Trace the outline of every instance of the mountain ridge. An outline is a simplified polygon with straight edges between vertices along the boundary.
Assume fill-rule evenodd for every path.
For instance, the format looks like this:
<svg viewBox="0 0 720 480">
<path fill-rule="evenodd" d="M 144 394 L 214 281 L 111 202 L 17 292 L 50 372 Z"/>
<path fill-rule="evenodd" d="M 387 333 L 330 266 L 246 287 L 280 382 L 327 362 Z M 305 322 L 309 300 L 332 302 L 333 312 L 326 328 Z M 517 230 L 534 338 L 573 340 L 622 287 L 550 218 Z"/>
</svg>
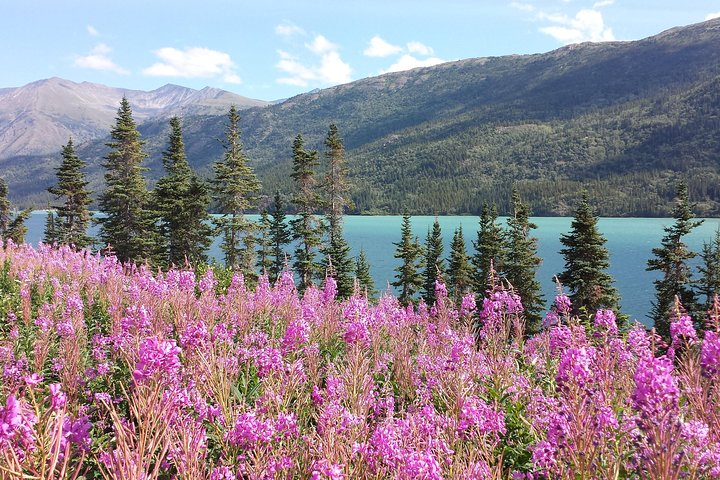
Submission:
<svg viewBox="0 0 720 480">
<path fill-rule="evenodd" d="M 465 59 L 433 66 L 382 75 L 299 95 L 274 104 L 243 110 L 241 124 L 247 155 L 264 183 L 264 193 L 271 197 L 275 190 L 290 191 L 291 141 L 300 132 L 309 148 L 321 148 L 329 123 L 337 124 L 344 139 L 353 184 L 356 212 L 397 213 L 407 208 L 411 213 L 477 213 L 485 201 L 496 202 L 504 212 L 512 185 L 517 187 L 539 215 L 567 215 L 581 188 L 591 189 L 602 215 L 667 215 L 672 203 L 674 178 L 687 177 L 702 214 L 720 215 L 720 166 L 720 145 L 716 139 L 720 125 L 720 18 L 686 27 L 677 27 L 638 41 L 575 44 L 544 53 Z M 190 163 L 204 175 L 210 175 L 212 163 L 221 157 L 225 115 L 188 112 L 182 119 Z M 39 184 L 52 182 L 52 168 L 60 159 L 55 157 L 19 156 L 1 161 L 19 200 L 43 204 Z M 140 122 L 140 131 L 148 142 L 150 180 L 162 174 L 159 156 L 167 137 L 167 118 L 156 117 Z M 106 151 L 103 138 L 87 142 L 79 151 L 87 159 L 95 189 L 103 188 L 98 164 Z M 24 180 L 28 172 L 33 173 L 34 183 Z"/>
</svg>

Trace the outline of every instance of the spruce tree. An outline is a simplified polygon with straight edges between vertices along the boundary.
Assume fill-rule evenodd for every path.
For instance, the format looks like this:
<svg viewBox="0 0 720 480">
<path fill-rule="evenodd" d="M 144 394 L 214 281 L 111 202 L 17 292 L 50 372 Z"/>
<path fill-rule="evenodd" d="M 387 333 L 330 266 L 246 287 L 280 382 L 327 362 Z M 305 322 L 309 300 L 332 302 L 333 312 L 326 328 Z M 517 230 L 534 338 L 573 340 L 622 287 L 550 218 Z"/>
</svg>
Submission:
<svg viewBox="0 0 720 480">
<path fill-rule="evenodd" d="M 442 278 L 445 272 L 445 268 L 444 261 L 442 257 L 444 248 L 443 245 L 441 228 L 438 219 L 435 218 L 432 228 L 428 230 L 424 251 L 425 254 L 423 280 L 423 298 L 428 305 L 434 304 L 436 299 L 435 290 L 435 284 L 437 279 Z"/>
<path fill-rule="evenodd" d="M 289 244 L 292 239 L 292 233 L 286 220 L 285 208 L 279 191 L 276 191 L 274 199 L 269 227 L 269 233 L 271 245 L 271 263 L 268 269 L 269 282 L 273 283 L 277 281 L 284 269 L 286 264 L 286 254 L 284 250 L 285 245 Z"/>
<path fill-rule="evenodd" d="M 400 289 L 399 301 L 405 305 L 412 303 L 415 295 L 423 285 L 423 276 L 421 271 L 423 250 L 416 236 L 413 241 L 411 222 L 411 217 L 406 212 L 403 216 L 401 231 L 401 241 L 393 244 L 397 247 L 394 257 L 401 260 L 401 265 L 394 270 L 398 273 L 395 274 L 396 281 L 391 284 Z"/>
<path fill-rule="evenodd" d="M 367 260 L 364 249 L 361 248 L 359 254 L 356 258 L 355 269 L 355 280 L 359 288 L 366 294 L 367 298 L 371 300 L 375 298 L 378 292 L 375 286 L 375 283 L 370 272 L 370 266 Z"/>
<path fill-rule="evenodd" d="M 170 130 L 167 149 L 162 153 L 162 158 L 165 174 L 157 183 L 153 195 L 154 204 L 159 216 L 159 230 L 163 240 L 162 263 L 167 266 L 183 266 L 186 262 L 194 266 L 207 262 L 206 252 L 212 241 L 212 229 L 209 223 L 208 207 L 210 202 L 210 197 L 207 185 L 192 171 L 186 156 L 180 121 L 178 117 L 172 117 L 169 122 Z"/>
<path fill-rule="evenodd" d="M 226 266 L 233 270 L 240 270 L 248 278 L 252 278 L 256 275 L 253 258 L 254 252 L 248 249 L 256 243 L 253 237 L 254 224 L 245 218 L 245 213 L 256 205 L 261 185 L 255 174 L 248 164 L 240 138 L 239 115 L 235 106 L 231 106 L 228 115 L 228 123 L 224 145 L 224 159 L 214 164 L 214 178 L 212 184 L 214 199 L 221 215 L 213 221 L 222 235 L 221 248 L 223 252 Z"/>
<path fill-rule="evenodd" d="M 32 213 L 32 209 L 27 209 L 15 214 L 12 213 L 12 207 L 8 197 L 9 191 L 8 185 L 2 177 L 0 177 L 0 238 L 12 240 L 14 244 L 19 244 L 23 243 L 27 232 L 27 228 L 25 223 Z"/>
<path fill-rule="evenodd" d="M 257 257 L 257 266 L 259 269 L 261 274 L 267 274 L 269 279 L 269 272 L 273 264 L 272 253 L 272 239 L 270 234 L 271 222 L 267 209 L 263 209 L 259 220 L 257 229 L 259 232 L 259 237 Z"/>
<path fill-rule="evenodd" d="M 304 147 L 304 142 L 301 135 L 297 135 L 293 144 L 293 171 L 291 175 L 296 184 L 297 190 L 291 202 L 295 205 L 297 218 L 291 222 L 293 238 L 300 241 L 295 253 L 294 269 L 301 279 L 298 288 L 301 293 L 311 285 L 319 270 L 315 260 L 317 254 L 316 250 L 320 244 L 322 228 L 315 214 L 320 204 L 320 198 L 316 191 L 315 167 L 319 164 L 317 151 L 307 151 Z"/>
<path fill-rule="evenodd" d="M 7 184 L 3 177 L 0 177 L 0 236 L 5 237 L 10 223 L 12 221 L 11 204 L 9 198 L 9 189 Z"/>
<path fill-rule="evenodd" d="M 613 279 L 607 272 L 609 265 L 609 252 L 604 246 L 606 240 L 597 228 L 598 219 L 589 202 L 587 193 L 583 192 L 581 200 L 577 207 L 571 226 L 571 233 L 561 235 L 560 241 L 564 248 L 559 251 L 565 260 L 565 270 L 557 276 L 562 285 L 568 289 L 573 309 L 573 313 L 577 314 L 583 311 L 588 314 L 593 314 L 599 309 L 612 309 L 618 312 L 618 292 L 613 286 Z"/>
<path fill-rule="evenodd" d="M 497 209 L 495 205 L 484 204 L 481 211 L 479 227 L 477 234 L 477 240 L 473 242 L 475 253 L 471 260 L 473 268 L 472 281 L 473 289 L 478 297 L 484 296 L 487 291 L 494 288 L 490 279 L 491 271 L 502 272 L 504 267 L 504 260 L 506 256 L 503 230 L 497 221 Z"/>
<path fill-rule="evenodd" d="M 146 169 L 142 165 L 146 156 L 143 146 L 128 100 L 123 98 L 117 113 L 116 122 L 111 131 L 111 141 L 106 145 L 112 149 L 104 161 L 106 187 L 99 199 L 100 210 L 104 215 L 95 220 L 100 224 L 100 238 L 114 253 L 121 262 L 138 262 L 145 261 L 154 262 L 160 249 L 160 240 L 155 223 L 155 213 L 150 209 L 149 194 L 143 173 Z"/>
<path fill-rule="evenodd" d="M 661 241 L 661 246 L 652 250 L 654 257 L 647 261 L 647 271 L 659 271 L 661 278 L 654 281 L 656 292 L 656 297 L 649 317 L 653 320 L 657 333 L 669 340 L 670 332 L 669 328 L 675 296 L 677 296 L 685 309 L 692 315 L 697 315 L 698 308 L 695 293 L 692 287 L 692 276 L 688 261 L 697 256 L 684 243 L 683 238 L 703 222 L 694 220 L 693 205 L 689 202 L 687 184 L 682 180 L 677 187 L 677 201 L 673 211 L 674 225 L 664 228 L 665 234 Z"/>
<path fill-rule="evenodd" d="M 455 231 L 452 239 L 450 256 L 448 260 L 449 286 L 448 287 L 451 298 L 457 303 L 461 300 L 463 296 L 471 290 L 471 269 L 461 225 Z"/>
<path fill-rule="evenodd" d="M 55 211 L 53 228 L 55 232 L 52 240 L 62 244 L 70 244 L 79 249 L 90 247 L 92 239 L 87 232 L 91 222 L 91 214 L 89 208 L 91 201 L 91 191 L 87 188 L 88 182 L 83 170 L 86 166 L 85 162 L 78 157 L 75 151 L 71 137 L 61 151 L 62 161 L 56 172 L 57 184 L 48 188 L 48 192 L 65 201 L 60 205 L 56 205 L 52 207 Z"/>
<path fill-rule="evenodd" d="M 336 125 L 331 123 L 325 141 L 325 157 L 328 163 L 327 170 L 323 183 L 324 196 L 328 229 L 328 242 L 323 250 L 324 256 L 323 267 L 328 275 L 332 276 L 336 280 L 338 298 L 348 298 L 353 293 L 353 261 L 350 255 L 350 248 L 344 237 L 342 225 L 344 210 L 350 203 L 347 195 L 349 188 L 347 177 L 348 173 L 344 156 L 344 147 Z"/>
<path fill-rule="evenodd" d="M 698 292 L 704 300 L 703 308 L 705 312 L 709 311 L 713 304 L 714 295 L 720 295 L 720 227 L 716 232 L 712 242 L 704 242 L 701 254 L 702 263 L 698 268 L 700 275 L 697 288 Z"/>
<path fill-rule="evenodd" d="M 525 310 L 526 326 L 525 330 L 529 334 L 537 332 L 540 326 L 544 304 L 539 284 L 536 278 L 536 272 L 542 260 L 537 256 L 537 238 L 530 236 L 530 230 L 538 227 L 529 220 L 530 213 L 528 205 L 522 202 L 517 191 L 513 189 L 511 198 L 512 204 L 512 215 L 509 217 L 505 240 L 507 251 L 503 267 L 503 276 L 512 286 L 515 292 L 520 296 Z"/>
<path fill-rule="evenodd" d="M 44 232 L 43 237 L 43 243 L 47 245 L 52 245 L 58 242 L 57 216 L 55 211 L 51 209 L 49 205 L 46 211 L 46 220 Z"/>
</svg>

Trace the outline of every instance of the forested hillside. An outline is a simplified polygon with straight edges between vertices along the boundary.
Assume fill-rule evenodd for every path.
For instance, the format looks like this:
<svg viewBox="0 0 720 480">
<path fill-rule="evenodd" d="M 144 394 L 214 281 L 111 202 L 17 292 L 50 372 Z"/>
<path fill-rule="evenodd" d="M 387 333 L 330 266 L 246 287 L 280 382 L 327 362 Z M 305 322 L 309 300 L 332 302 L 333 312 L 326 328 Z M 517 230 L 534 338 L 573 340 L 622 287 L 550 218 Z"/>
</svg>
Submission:
<svg viewBox="0 0 720 480">
<path fill-rule="evenodd" d="M 573 45 L 544 54 L 471 59 L 366 79 L 294 97 L 276 105 L 242 111 L 242 141 L 269 198 L 276 189 L 289 190 L 292 139 L 301 132 L 308 148 L 320 148 L 329 123 L 337 124 L 345 143 L 356 212 L 423 213 L 429 214 L 478 213 L 484 201 L 497 202 L 501 214 L 508 212 L 509 190 L 514 183 L 537 215 L 566 215 L 582 187 L 598 200 L 600 215 L 654 216 L 668 214 L 678 177 L 688 178 L 691 199 L 699 202 L 698 215 L 720 215 L 720 19 L 674 29 L 640 41 Z M 42 206 L 58 158 L 16 157 L 4 167 L 15 200 Z M 182 119 L 190 163 L 201 172 L 210 175 L 210 165 L 221 157 L 224 116 L 193 116 Z M 151 155 L 148 164 L 151 176 L 158 176 L 167 123 L 159 120 L 139 126 Z M 101 188 L 100 161 L 107 148 L 99 140 L 78 150 L 91 166 L 91 185 Z"/>
</svg>

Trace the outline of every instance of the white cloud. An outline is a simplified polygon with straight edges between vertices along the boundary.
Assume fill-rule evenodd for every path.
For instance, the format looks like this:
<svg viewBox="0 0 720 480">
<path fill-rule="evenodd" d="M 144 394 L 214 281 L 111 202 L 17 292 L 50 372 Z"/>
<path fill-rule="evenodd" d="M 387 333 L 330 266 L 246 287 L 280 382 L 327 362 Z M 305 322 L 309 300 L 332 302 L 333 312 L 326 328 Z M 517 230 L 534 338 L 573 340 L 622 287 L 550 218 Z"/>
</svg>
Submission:
<svg viewBox="0 0 720 480">
<path fill-rule="evenodd" d="M 193 78 L 220 78 L 223 82 L 237 84 L 242 82 L 236 71 L 237 66 L 232 60 L 229 54 L 205 48 L 195 47 L 182 50 L 170 47 L 165 47 L 153 52 L 161 61 L 154 64 L 144 69 L 143 74 L 149 76 Z"/>
<path fill-rule="evenodd" d="M 407 48 L 408 52 L 425 56 L 433 55 L 434 51 L 432 48 L 421 43 L 416 41 L 412 41 L 407 43 Z"/>
<path fill-rule="evenodd" d="M 279 60 L 274 66 L 286 75 L 277 79 L 277 83 L 306 87 L 312 84 L 323 85 L 335 85 L 351 81 L 351 66 L 343 61 L 340 55 L 338 45 L 331 42 L 325 37 L 321 35 L 316 35 L 312 42 L 305 44 L 305 48 L 316 57 L 316 61 L 310 65 L 303 62 L 297 57 L 283 50 L 278 50 Z"/>
<path fill-rule="evenodd" d="M 398 72 L 420 67 L 427 67 L 446 62 L 438 57 L 431 57 L 423 59 L 419 59 L 409 54 L 404 54 L 393 64 L 386 70 L 379 72 L 382 73 Z"/>
<path fill-rule="evenodd" d="M 705 21 L 710 20 L 716 18 L 720 18 L 720 12 L 716 12 L 714 13 L 710 13 L 705 17 Z"/>
<path fill-rule="evenodd" d="M 275 33 L 281 36 L 288 37 L 296 35 L 304 35 L 305 31 L 300 27 L 291 23 L 286 22 L 278 25 L 275 28 Z"/>
<path fill-rule="evenodd" d="M 596 10 L 582 9 L 573 18 L 560 14 L 550 14 L 540 13 L 538 18 L 557 24 L 551 26 L 540 28 L 540 31 L 551 36 L 564 44 L 580 43 L 586 41 L 600 42 L 605 41 L 611 41 L 615 39 L 612 29 L 606 26 L 603 19 L 602 13 Z"/>
<path fill-rule="evenodd" d="M 511 7 L 521 11 L 527 12 L 531 12 L 535 11 L 535 6 L 531 4 L 523 3 L 514 1 L 510 3 Z"/>
<path fill-rule="evenodd" d="M 87 25 L 86 28 L 88 34 L 92 36 L 98 36 L 99 34 L 98 30 L 93 26 L 91 25 Z"/>
<path fill-rule="evenodd" d="M 600 8 L 613 5 L 615 2 L 615 0 L 599 0 L 594 3 L 593 8 Z"/>
<path fill-rule="evenodd" d="M 376 35 L 370 40 L 369 45 L 363 52 L 363 55 L 370 57 L 385 57 L 401 53 L 403 50 L 402 46 L 393 45 Z"/>
<path fill-rule="evenodd" d="M 78 67 L 96 70 L 109 71 L 124 75 L 130 72 L 114 63 L 109 56 L 112 51 L 112 49 L 103 43 L 98 43 L 92 50 L 89 55 L 77 57 L 73 63 Z"/>
</svg>

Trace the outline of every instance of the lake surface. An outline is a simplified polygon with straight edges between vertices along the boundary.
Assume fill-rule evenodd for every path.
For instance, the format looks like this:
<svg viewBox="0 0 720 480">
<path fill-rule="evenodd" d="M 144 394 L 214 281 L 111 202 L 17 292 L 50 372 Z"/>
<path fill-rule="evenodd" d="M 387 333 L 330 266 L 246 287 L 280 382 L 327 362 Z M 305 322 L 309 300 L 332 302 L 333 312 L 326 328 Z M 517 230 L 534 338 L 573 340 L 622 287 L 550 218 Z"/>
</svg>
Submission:
<svg viewBox="0 0 720 480">
<path fill-rule="evenodd" d="M 645 271 L 647 261 L 652 255 L 652 248 L 658 247 L 664 233 L 663 228 L 673 223 L 673 219 L 641 218 L 601 218 L 598 223 L 599 229 L 606 238 L 610 256 L 610 272 L 620 293 L 622 311 L 635 319 L 647 324 L 646 314 L 650 311 L 654 293 L 653 281 L 658 277 L 657 273 Z M 402 216 L 347 216 L 344 223 L 345 235 L 351 246 L 353 256 L 357 254 L 362 247 L 365 251 L 378 289 L 383 292 L 394 279 L 394 268 L 399 264 L 394 257 L 395 249 L 393 242 L 399 242 Z M 539 226 L 531 233 L 538 238 L 538 254 L 543 260 L 537 275 L 548 305 L 554 300 L 556 289 L 553 277 L 564 269 L 564 259 L 558 252 L 562 247 L 559 240 L 562 233 L 569 233 L 572 217 L 536 217 L 531 220 Z M 444 255 L 449 256 L 450 243 L 455 228 L 462 226 L 469 255 L 473 254 L 472 241 L 476 239 L 479 218 L 468 216 L 443 216 L 438 218 L 442 229 L 445 246 Z M 720 225 L 720 219 L 707 219 L 687 237 L 686 241 L 693 251 L 700 252 L 704 242 L 710 242 Z M 34 212 L 28 222 L 27 241 L 34 244 L 41 240 L 46 217 L 45 212 Z M 435 216 L 414 216 L 412 220 L 413 231 L 423 243 Z M 221 254 L 217 241 L 209 253 L 220 261 Z M 258 216 L 250 215 L 251 219 L 256 220 Z"/>
</svg>

